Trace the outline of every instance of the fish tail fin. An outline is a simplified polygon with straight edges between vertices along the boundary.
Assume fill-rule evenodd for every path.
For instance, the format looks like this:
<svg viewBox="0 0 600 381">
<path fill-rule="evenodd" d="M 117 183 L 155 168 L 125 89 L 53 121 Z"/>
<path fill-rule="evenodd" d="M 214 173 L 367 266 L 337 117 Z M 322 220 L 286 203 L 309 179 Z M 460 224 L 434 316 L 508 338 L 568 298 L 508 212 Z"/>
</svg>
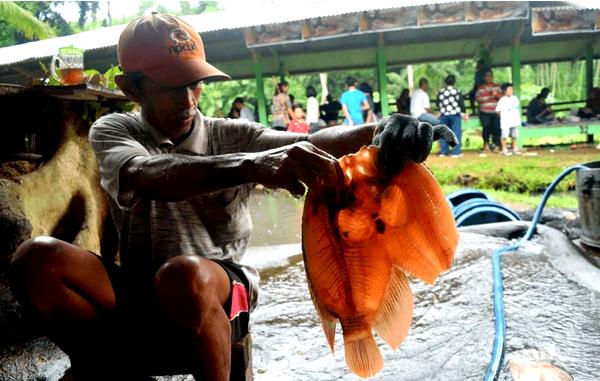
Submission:
<svg viewBox="0 0 600 381">
<path fill-rule="evenodd" d="M 372 376 L 381 370 L 383 366 L 383 359 L 373 335 L 369 332 L 365 332 L 358 337 L 354 334 L 351 338 L 344 337 L 345 345 L 345 356 L 347 365 L 351 371 L 360 377 L 364 378 Z"/>
<path fill-rule="evenodd" d="M 413 310 L 413 297 L 407 277 L 401 269 L 397 266 L 392 266 L 392 272 L 386 293 L 381 303 L 378 311 L 373 323 L 373 327 L 380 337 L 395 350 L 408 334 L 412 322 Z"/>
</svg>

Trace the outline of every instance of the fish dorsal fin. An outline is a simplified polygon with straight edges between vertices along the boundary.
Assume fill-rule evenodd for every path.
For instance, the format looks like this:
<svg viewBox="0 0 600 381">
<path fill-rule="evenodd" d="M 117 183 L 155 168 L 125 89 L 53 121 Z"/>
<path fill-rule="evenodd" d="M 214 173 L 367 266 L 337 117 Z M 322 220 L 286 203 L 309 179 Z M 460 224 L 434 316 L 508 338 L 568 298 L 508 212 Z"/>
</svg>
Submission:
<svg viewBox="0 0 600 381">
<path fill-rule="evenodd" d="M 373 322 L 373 327 L 380 337 L 394 349 L 397 349 L 408 333 L 412 322 L 413 310 L 413 297 L 407 277 L 401 269 L 396 266 L 392 266 L 392 272 L 386 293 L 375 318 Z"/>
<path fill-rule="evenodd" d="M 365 378 L 373 375 L 380 371 L 383 367 L 383 359 L 376 342 L 370 330 L 361 332 L 348 336 L 344 334 L 345 353 L 346 363 L 351 371 L 360 377 Z"/>
</svg>

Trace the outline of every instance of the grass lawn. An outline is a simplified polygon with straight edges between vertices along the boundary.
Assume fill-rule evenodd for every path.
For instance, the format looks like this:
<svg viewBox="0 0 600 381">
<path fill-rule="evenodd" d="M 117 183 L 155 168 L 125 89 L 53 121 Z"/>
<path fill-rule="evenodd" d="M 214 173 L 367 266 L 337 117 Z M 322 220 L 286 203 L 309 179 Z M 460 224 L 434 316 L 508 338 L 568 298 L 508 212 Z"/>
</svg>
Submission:
<svg viewBox="0 0 600 381">
<path fill-rule="evenodd" d="M 442 186 L 446 194 L 461 188 L 476 188 L 486 193 L 497 201 L 511 206 L 515 208 L 527 208 L 537 206 L 546 187 L 565 169 L 570 166 L 600 160 L 600 150 L 595 147 L 580 144 L 574 150 L 570 146 L 523 148 L 523 155 L 507 156 L 489 152 L 486 157 L 480 157 L 479 152 L 471 151 L 464 151 L 464 156 L 458 158 L 446 157 L 438 157 L 436 146 L 432 151 L 432 155 L 427 159 L 426 163 Z M 560 183 L 548 201 L 547 206 L 559 208 L 577 208 L 577 202 L 575 190 L 576 176 L 572 173 Z"/>
</svg>

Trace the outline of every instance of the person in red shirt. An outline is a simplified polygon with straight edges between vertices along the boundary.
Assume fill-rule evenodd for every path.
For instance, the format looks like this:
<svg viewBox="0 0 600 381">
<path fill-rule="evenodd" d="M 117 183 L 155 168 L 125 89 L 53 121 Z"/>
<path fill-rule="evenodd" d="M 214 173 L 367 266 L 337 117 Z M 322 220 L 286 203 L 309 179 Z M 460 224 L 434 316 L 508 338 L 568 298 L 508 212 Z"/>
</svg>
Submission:
<svg viewBox="0 0 600 381">
<path fill-rule="evenodd" d="M 499 117 L 495 110 L 499 99 L 502 97 L 500 86 L 493 81 L 493 72 L 489 69 L 484 72 L 484 84 L 480 85 L 476 93 L 475 97 L 479 105 L 479 118 L 483 129 L 482 133 L 483 143 L 483 152 L 490 151 L 490 147 L 499 152 L 501 131 Z"/>
<path fill-rule="evenodd" d="M 295 119 L 291 121 L 288 125 L 287 130 L 288 132 L 309 133 L 310 126 L 306 123 L 305 114 L 303 108 L 299 104 L 293 105 L 293 110 L 295 117 Z"/>
</svg>

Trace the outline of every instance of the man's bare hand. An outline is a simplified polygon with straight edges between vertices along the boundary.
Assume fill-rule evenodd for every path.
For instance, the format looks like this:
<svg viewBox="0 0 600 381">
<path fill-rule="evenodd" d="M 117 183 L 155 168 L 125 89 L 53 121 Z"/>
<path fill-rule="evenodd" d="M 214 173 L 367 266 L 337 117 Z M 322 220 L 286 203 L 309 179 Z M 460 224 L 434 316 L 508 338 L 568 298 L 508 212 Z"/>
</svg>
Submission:
<svg viewBox="0 0 600 381">
<path fill-rule="evenodd" d="M 295 144 L 257 153 L 253 163 L 258 183 L 271 188 L 284 188 L 298 198 L 305 193 L 305 185 L 311 190 L 318 193 L 325 193 L 342 189 L 344 182 L 343 173 L 335 157 L 307 142 L 300 142 Z"/>
</svg>

